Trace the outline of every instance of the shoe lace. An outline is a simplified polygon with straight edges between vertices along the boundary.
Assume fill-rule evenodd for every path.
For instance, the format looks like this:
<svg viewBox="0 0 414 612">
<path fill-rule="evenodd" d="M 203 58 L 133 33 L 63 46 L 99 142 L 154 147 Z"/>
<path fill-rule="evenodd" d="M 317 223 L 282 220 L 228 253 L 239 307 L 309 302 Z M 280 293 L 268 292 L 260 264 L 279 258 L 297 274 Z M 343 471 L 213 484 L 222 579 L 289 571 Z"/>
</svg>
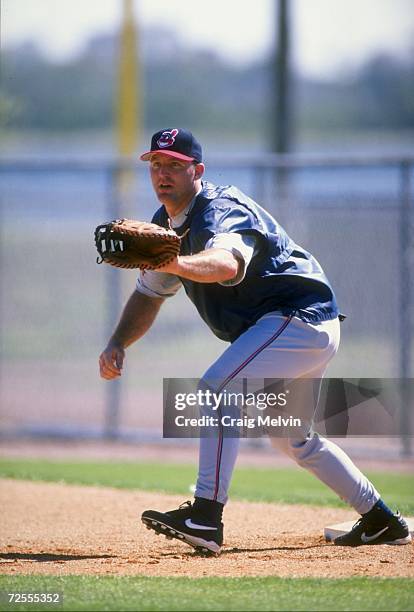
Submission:
<svg viewBox="0 0 414 612">
<path fill-rule="evenodd" d="M 179 510 L 180 509 L 187 507 L 192 507 L 192 505 L 191 501 L 188 500 L 184 502 L 179 506 Z"/>
<path fill-rule="evenodd" d="M 360 525 L 363 521 L 363 517 L 360 517 L 354 524 L 352 528 L 353 529 L 354 529 Z"/>
<path fill-rule="evenodd" d="M 361 516 L 355 523 L 352 528 L 353 529 L 354 529 L 363 525 L 365 529 L 369 530 L 372 529 L 383 526 L 383 522 L 378 524 L 372 521 L 373 520 L 370 521 L 367 517 Z"/>
</svg>

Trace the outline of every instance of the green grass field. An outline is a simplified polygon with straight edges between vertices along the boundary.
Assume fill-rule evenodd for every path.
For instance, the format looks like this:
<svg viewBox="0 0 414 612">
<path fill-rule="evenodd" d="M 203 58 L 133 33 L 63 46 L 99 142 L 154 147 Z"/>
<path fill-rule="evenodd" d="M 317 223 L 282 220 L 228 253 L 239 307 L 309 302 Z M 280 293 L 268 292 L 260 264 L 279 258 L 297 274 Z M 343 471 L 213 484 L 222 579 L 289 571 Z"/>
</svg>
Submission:
<svg viewBox="0 0 414 612">
<path fill-rule="evenodd" d="M 354 578 L 345 580 L 321 579 L 284 579 L 275 577 L 253 578 L 211 578 L 193 579 L 189 578 L 99 577 L 72 576 L 68 577 L 21 576 L 12 578 L 0 575 L 0 589 L 4 592 L 34 593 L 45 592 L 63 594 L 63 605 L 55 608 L 61 610 L 133 610 L 170 611 L 193 610 L 207 611 L 242 610 L 297 610 L 310 611 L 341 610 L 358 611 L 412 610 L 413 600 L 412 581 L 405 579 Z M 42 608 L 14 604 L 9 606 L 2 602 L 2 610 L 33 610 Z"/>
<path fill-rule="evenodd" d="M 414 610 L 414 580 L 397 578 L 387 579 L 361 577 L 346 579 L 284 579 L 276 577 L 216 578 L 195 579 L 178 577 L 164 578 L 135 577 L 39 576 L 4 576 L 0 577 L 1 610 L 35 610 L 46 609 L 34 604 L 6 604 L 6 593 L 61 592 L 64 596 L 63 605 L 56 608 L 64 610 L 319 610 Z M 0 477 L 107 486 L 182 494 L 184 499 L 190 496 L 189 487 L 195 480 L 195 466 L 147 463 L 119 462 L 65 462 L 34 460 L 0 460 Z M 333 506 L 343 505 L 329 490 L 305 472 L 295 469 L 264 469 L 238 468 L 232 486 L 232 498 L 256 501 L 314 504 Z M 386 501 L 406 513 L 414 513 L 414 476 L 406 474 L 371 473 L 370 477 L 381 491 Z"/>
<path fill-rule="evenodd" d="M 0 460 L 0 477 L 105 486 L 129 489 L 138 489 L 190 496 L 189 486 L 196 481 L 196 466 L 177 464 L 118 462 L 53 461 L 37 460 Z M 240 467 L 235 472 L 231 488 L 231 498 L 251 501 L 307 504 L 338 507 L 346 507 L 333 492 L 311 475 L 303 470 L 293 468 L 277 469 L 263 469 Z M 403 513 L 414 514 L 414 475 L 385 472 L 367 473 L 389 505 L 398 507 Z"/>
</svg>

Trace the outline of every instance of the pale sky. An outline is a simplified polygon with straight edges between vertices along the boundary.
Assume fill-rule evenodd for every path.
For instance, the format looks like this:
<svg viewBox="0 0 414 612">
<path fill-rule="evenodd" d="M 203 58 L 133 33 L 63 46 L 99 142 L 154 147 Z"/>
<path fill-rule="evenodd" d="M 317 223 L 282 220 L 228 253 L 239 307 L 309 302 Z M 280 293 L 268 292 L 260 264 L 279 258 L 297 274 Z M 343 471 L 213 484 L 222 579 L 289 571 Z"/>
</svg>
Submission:
<svg viewBox="0 0 414 612">
<path fill-rule="evenodd" d="M 293 20 L 293 39 L 295 63 L 310 76 L 333 76 L 337 71 L 357 66 L 373 53 L 383 50 L 406 55 L 409 51 L 414 52 L 414 0 L 290 0 Z M 204 3 L 187 0 L 135 0 L 135 13 L 137 21 L 141 26 L 155 24 L 171 29 L 188 44 L 214 49 L 227 60 L 239 64 L 262 57 L 270 48 L 272 37 L 274 0 L 243 1 L 239 0 L 208 0 Z M 115 31 L 120 20 L 121 0 L 1 0 L 1 44 L 7 46 L 27 40 L 35 40 L 46 53 L 57 59 L 65 59 L 79 52 L 89 37 L 98 33 Z"/>
</svg>

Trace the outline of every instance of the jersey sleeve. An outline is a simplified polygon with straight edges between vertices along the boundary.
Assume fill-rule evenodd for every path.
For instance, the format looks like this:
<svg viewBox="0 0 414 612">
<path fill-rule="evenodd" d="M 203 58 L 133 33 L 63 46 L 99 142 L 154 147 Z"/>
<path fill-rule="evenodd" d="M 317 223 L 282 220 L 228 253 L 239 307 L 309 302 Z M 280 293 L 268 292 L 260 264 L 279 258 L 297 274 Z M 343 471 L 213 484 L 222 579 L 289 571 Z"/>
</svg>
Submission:
<svg viewBox="0 0 414 612">
<path fill-rule="evenodd" d="M 266 242 L 266 231 L 262 226 L 261 221 L 253 211 L 235 202 L 224 199 L 216 199 L 208 206 L 200 211 L 197 217 L 195 218 L 191 229 L 193 233 L 192 238 L 193 252 L 198 252 L 204 250 L 208 242 L 217 235 L 222 234 L 239 234 L 243 236 L 253 236 L 257 239 L 258 251 Z"/>
<path fill-rule="evenodd" d="M 136 290 L 150 297 L 161 298 L 173 297 L 181 287 L 181 282 L 178 277 L 172 274 L 147 270 L 140 270 L 137 279 L 136 286 Z"/>
<path fill-rule="evenodd" d="M 257 247 L 257 238 L 251 234 L 240 234 L 235 232 L 215 234 L 206 244 L 205 249 L 218 248 L 230 251 L 239 262 L 239 270 L 236 277 L 227 281 L 222 281 L 220 284 L 224 286 L 234 286 L 238 284 L 244 279 L 247 268 L 254 254 Z"/>
</svg>

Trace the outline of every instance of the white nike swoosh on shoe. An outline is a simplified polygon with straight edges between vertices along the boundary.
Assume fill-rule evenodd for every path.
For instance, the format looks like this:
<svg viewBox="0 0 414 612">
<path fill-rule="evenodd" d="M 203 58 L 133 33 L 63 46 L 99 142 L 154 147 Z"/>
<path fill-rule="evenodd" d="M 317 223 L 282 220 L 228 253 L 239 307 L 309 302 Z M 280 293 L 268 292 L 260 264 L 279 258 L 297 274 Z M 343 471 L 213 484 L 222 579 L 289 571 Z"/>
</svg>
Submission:
<svg viewBox="0 0 414 612">
<path fill-rule="evenodd" d="M 390 528 L 388 526 L 383 529 L 379 531 L 371 536 L 366 536 L 364 531 L 361 535 L 361 541 L 365 543 L 368 543 L 375 540 L 386 531 Z"/>
<path fill-rule="evenodd" d="M 201 530 L 212 530 L 216 531 L 216 528 L 203 525 L 201 525 L 193 523 L 191 519 L 187 519 L 185 520 L 185 524 L 188 528 L 192 529 Z"/>
</svg>

